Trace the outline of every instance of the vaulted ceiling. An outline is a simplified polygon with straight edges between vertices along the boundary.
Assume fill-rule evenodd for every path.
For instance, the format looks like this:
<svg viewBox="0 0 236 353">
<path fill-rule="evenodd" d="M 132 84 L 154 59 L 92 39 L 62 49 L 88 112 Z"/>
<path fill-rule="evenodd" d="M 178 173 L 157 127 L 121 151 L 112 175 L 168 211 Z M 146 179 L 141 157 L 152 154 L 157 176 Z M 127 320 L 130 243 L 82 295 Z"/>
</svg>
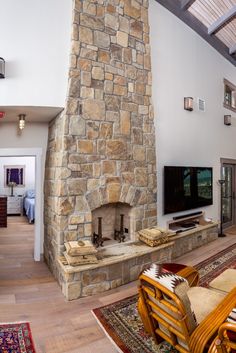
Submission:
<svg viewBox="0 0 236 353">
<path fill-rule="evenodd" d="M 234 65 L 236 66 L 236 0 L 155 0 L 177 16 L 194 30 L 201 36 L 211 45 L 217 50 L 228 60 Z"/>
</svg>

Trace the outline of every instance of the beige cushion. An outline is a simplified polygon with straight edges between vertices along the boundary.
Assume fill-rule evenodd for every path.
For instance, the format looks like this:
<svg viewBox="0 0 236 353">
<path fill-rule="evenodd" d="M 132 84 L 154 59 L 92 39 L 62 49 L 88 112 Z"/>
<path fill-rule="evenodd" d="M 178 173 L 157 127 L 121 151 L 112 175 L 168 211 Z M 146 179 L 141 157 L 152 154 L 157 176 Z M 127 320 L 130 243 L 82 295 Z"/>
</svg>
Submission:
<svg viewBox="0 0 236 353">
<path fill-rule="evenodd" d="M 221 291 L 228 293 L 235 287 L 236 287 L 236 269 L 227 269 L 212 281 L 209 284 L 209 288 Z"/>
<path fill-rule="evenodd" d="M 226 293 L 222 293 L 215 291 L 202 287 L 192 287 L 188 290 L 187 294 L 190 300 L 191 304 L 191 306 L 195 314 L 198 324 L 200 324 L 216 307 L 223 299 L 225 297 Z"/>
</svg>

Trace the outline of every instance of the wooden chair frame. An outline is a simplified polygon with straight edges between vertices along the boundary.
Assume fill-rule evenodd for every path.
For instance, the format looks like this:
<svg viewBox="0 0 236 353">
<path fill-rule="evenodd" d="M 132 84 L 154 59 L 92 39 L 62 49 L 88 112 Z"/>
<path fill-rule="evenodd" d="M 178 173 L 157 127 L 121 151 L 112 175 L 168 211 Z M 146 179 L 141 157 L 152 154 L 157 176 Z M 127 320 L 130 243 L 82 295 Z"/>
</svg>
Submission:
<svg viewBox="0 0 236 353">
<path fill-rule="evenodd" d="M 176 294 L 170 291 L 159 283 L 143 274 L 139 276 L 140 281 L 139 294 L 140 292 L 139 312 L 143 313 L 140 317 L 145 318 L 144 326 L 152 335 L 157 344 L 164 340 L 165 340 L 177 349 L 180 353 L 202 353 L 206 348 L 208 349 L 211 342 L 216 336 L 219 326 L 224 322 L 231 311 L 236 305 L 236 288 L 223 298 L 221 303 L 200 323 L 192 333 L 190 334 L 187 314 L 183 304 Z M 168 332 L 168 335 L 159 328 L 159 324 L 163 325 Z M 189 349 L 184 347 L 178 343 L 178 338 L 186 344 Z M 155 300 L 166 308 L 167 312 L 155 304 Z M 182 318 L 181 320 L 176 319 L 176 314 L 180 314 Z M 167 296 L 171 301 L 166 300 Z M 150 298 L 150 297 L 154 299 L 154 303 Z"/>
<path fill-rule="evenodd" d="M 235 353 L 236 349 L 236 340 L 232 341 L 232 340 L 229 335 L 229 331 L 235 333 L 236 336 L 236 324 L 235 324 L 228 322 L 224 322 L 219 328 L 218 332 L 218 336 L 216 338 L 213 342 L 208 352 L 209 353 L 228 353 L 234 351 Z"/>
</svg>

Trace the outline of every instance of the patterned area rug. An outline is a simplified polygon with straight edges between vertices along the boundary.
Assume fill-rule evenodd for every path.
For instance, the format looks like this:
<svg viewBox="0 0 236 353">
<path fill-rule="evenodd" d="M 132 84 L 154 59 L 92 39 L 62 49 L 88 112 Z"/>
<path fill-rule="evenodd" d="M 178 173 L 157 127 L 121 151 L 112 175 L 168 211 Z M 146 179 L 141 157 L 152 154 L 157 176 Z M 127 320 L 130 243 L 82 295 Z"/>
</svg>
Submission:
<svg viewBox="0 0 236 353">
<path fill-rule="evenodd" d="M 172 346 L 165 342 L 157 346 L 151 337 L 145 333 L 144 329 L 137 310 L 137 303 L 138 295 L 135 295 L 112 304 L 99 308 L 93 310 L 96 319 L 107 335 L 116 346 L 119 352 L 126 353 L 178 353 Z M 229 268 L 236 268 L 236 244 L 235 244 L 202 262 L 195 266 L 199 270 L 200 276 L 200 285 L 207 287 L 208 283 L 226 269 Z"/>
<path fill-rule="evenodd" d="M 33 342 L 30 328 L 29 323 L 14 323 L 10 324 L 0 324 L 0 353 L 36 353 Z"/>
</svg>

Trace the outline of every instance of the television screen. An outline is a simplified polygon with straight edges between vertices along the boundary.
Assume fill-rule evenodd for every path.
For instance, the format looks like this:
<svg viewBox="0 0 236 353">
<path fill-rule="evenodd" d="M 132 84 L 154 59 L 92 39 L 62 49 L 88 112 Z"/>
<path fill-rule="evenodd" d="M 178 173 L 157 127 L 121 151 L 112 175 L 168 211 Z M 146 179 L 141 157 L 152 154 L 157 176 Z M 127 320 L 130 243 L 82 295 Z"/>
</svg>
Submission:
<svg viewBox="0 0 236 353">
<path fill-rule="evenodd" d="M 187 167 L 165 166 L 164 169 L 164 214 L 172 213 L 196 208 L 213 204 L 212 189 L 212 167 Z"/>
</svg>

